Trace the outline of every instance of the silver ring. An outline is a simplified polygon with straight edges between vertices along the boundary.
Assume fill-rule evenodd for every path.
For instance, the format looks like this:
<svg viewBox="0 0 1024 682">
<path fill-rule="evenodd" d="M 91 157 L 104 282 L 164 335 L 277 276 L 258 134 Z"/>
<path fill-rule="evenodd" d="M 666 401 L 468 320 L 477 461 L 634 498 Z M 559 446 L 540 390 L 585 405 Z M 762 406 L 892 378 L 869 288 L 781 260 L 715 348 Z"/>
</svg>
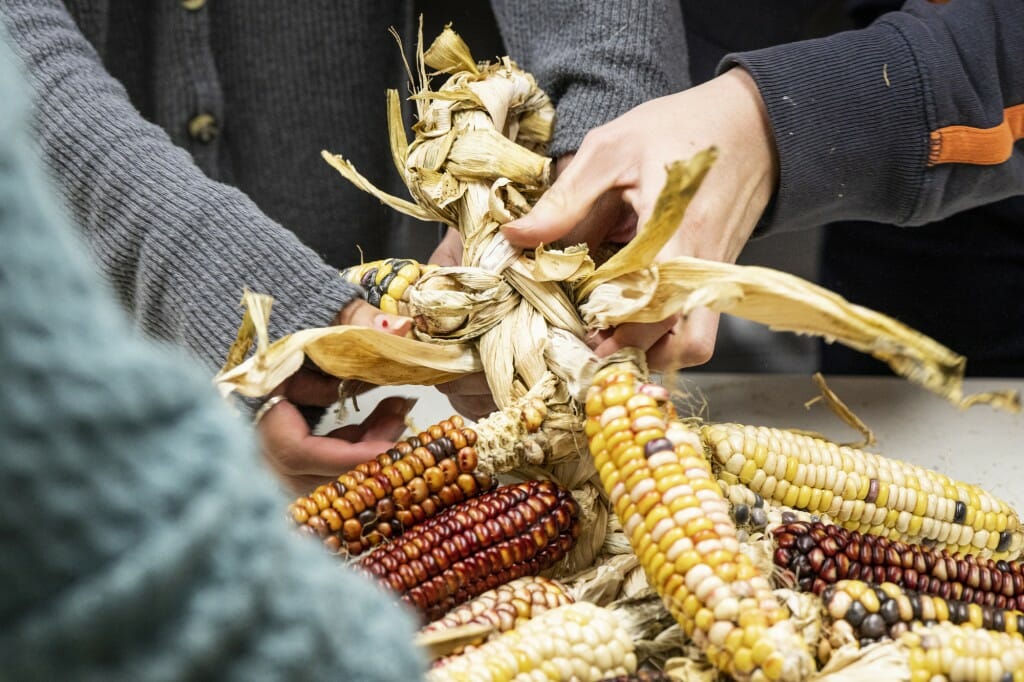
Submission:
<svg viewBox="0 0 1024 682">
<path fill-rule="evenodd" d="M 276 395 L 263 402 L 254 414 L 252 420 L 254 426 L 258 425 L 260 422 L 271 409 L 279 403 L 288 399 L 282 395 Z"/>
</svg>

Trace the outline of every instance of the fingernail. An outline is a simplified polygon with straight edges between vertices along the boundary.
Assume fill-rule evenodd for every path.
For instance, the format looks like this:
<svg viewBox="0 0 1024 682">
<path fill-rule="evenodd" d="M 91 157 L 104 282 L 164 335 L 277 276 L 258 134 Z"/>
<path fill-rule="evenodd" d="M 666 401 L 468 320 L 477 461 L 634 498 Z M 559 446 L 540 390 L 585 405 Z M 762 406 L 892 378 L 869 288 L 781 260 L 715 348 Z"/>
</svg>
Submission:
<svg viewBox="0 0 1024 682">
<path fill-rule="evenodd" d="M 527 220 L 524 218 L 519 218 L 502 225 L 500 229 L 504 232 L 521 233 L 524 229 L 528 229 L 529 225 Z"/>
<path fill-rule="evenodd" d="M 418 402 L 419 398 L 413 397 L 406 397 L 404 403 L 403 414 L 407 414 L 412 411 L 412 410 Z"/>
<path fill-rule="evenodd" d="M 400 326 L 399 318 L 385 313 L 380 313 L 374 317 L 374 327 L 378 329 L 387 331 Z"/>
</svg>

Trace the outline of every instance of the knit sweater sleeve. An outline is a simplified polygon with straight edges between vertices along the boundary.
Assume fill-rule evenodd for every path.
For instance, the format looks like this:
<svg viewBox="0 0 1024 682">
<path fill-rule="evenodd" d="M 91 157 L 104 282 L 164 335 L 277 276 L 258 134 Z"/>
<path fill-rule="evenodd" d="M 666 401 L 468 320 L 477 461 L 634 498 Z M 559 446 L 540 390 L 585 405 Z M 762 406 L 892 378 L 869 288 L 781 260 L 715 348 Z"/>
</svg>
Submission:
<svg viewBox="0 0 1024 682">
<path fill-rule="evenodd" d="M 195 166 L 187 152 L 175 146 L 161 129 L 145 121 L 133 107 L 121 85 L 108 74 L 60 0 L 6 0 L 0 4 L 0 14 L 36 94 L 36 126 L 44 160 L 97 261 L 140 327 L 152 335 L 182 344 L 213 369 L 222 362 L 240 319 L 239 302 L 244 286 L 276 298 L 270 331 L 275 337 L 303 328 L 326 325 L 358 292 L 282 226 L 268 218 L 241 192 L 209 179 Z"/>
<path fill-rule="evenodd" d="M 321 547 L 287 529 L 282 512 L 286 503 L 259 460 L 252 434 L 228 412 L 199 370 L 178 353 L 136 336 L 62 219 L 28 139 L 27 116 L 8 50 L 0 37 L 0 288 L 0 471 L 5 490 L 0 500 L 0 649 L 4 679 L 164 680 L 211 679 L 415 680 L 423 664 L 412 646 L 413 620 L 373 586 L 324 554 Z"/>
<path fill-rule="evenodd" d="M 751 72 L 766 104 L 780 156 L 780 183 L 773 206 L 761 227 L 766 230 L 804 228 L 839 220 L 867 220 L 904 225 L 922 225 L 963 210 L 1021 193 L 1024 179 L 1024 65 L 1024 16 L 1018 0 L 957 0 L 944 4 L 911 0 L 898 12 L 887 14 L 865 29 L 725 57 L 719 71 L 738 64 Z"/>
<path fill-rule="evenodd" d="M 555 157 L 577 149 L 588 131 L 617 117 L 647 100 L 677 92 L 689 85 L 688 65 L 680 4 L 677 0 L 606 0 L 582 2 L 578 0 L 491 0 L 509 55 L 536 77 L 540 86 L 551 96 L 557 107 L 557 118 L 550 154 Z"/>
</svg>

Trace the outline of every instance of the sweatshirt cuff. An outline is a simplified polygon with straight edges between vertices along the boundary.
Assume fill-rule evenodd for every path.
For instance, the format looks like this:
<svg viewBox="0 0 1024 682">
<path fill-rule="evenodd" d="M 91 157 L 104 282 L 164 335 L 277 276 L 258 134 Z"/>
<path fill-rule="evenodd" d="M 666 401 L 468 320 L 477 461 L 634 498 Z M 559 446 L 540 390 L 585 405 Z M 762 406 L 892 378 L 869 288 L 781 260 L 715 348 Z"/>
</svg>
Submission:
<svg viewBox="0 0 1024 682">
<path fill-rule="evenodd" d="M 719 63 L 719 73 L 737 65 L 747 70 L 755 80 L 766 105 L 779 154 L 780 176 L 778 190 L 756 233 L 808 228 L 839 220 L 865 220 L 903 224 L 913 215 L 923 187 L 928 154 L 928 129 L 923 88 L 914 54 L 898 28 L 883 21 L 861 30 L 749 52 L 729 54 Z"/>
</svg>

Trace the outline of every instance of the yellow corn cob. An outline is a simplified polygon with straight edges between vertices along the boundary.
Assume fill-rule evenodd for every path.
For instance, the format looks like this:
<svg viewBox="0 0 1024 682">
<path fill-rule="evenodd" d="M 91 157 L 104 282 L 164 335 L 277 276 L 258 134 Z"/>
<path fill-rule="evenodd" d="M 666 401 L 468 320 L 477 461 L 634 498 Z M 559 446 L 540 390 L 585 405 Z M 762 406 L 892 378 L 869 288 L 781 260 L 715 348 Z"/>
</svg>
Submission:
<svg viewBox="0 0 1024 682">
<path fill-rule="evenodd" d="M 975 628 L 969 625 L 955 625 L 951 623 L 940 623 L 932 625 L 915 625 L 912 631 L 903 634 L 899 641 L 908 651 L 910 682 L 1024 682 L 1024 641 L 1019 634 L 1010 634 Z"/>
<path fill-rule="evenodd" d="M 707 450 L 724 479 L 731 476 L 765 498 L 781 505 L 822 515 L 848 529 L 880 535 L 907 542 L 932 544 L 951 551 L 1005 559 L 1018 559 L 1024 546 L 1024 533 L 1017 515 L 1006 503 L 974 485 L 958 482 L 931 470 L 787 430 L 731 424 L 716 424 L 703 427 L 701 433 Z"/>
<path fill-rule="evenodd" d="M 448 659 L 427 674 L 427 682 L 507 682 L 513 680 L 578 680 L 582 682 L 596 682 L 604 678 L 634 673 L 637 663 L 632 641 L 620 617 L 612 611 L 584 601 L 550 610 L 497 637 L 468 653 Z"/>
<path fill-rule="evenodd" d="M 1024 612 L 1002 609 L 928 595 L 905 589 L 893 583 L 886 582 L 876 585 L 857 580 L 843 580 L 825 588 L 821 595 L 823 611 L 832 624 L 832 628 L 865 644 L 887 637 L 896 639 L 916 622 L 948 622 L 955 625 L 966 624 L 977 628 L 1012 634 L 1024 633 Z"/>
<path fill-rule="evenodd" d="M 376 547 L 359 561 L 358 566 L 424 614 L 428 620 L 434 620 L 461 603 L 498 586 L 524 576 L 539 574 L 565 556 L 579 535 L 579 506 L 567 490 L 550 481 L 528 481 L 523 483 L 506 485 L 450 508 L 414 527 L 389 544 Z"/>
<path fill-rule="evenodd" d="M 810 653 L 767 581 L 740 550 L 728 504 L 705 459 L 695 448 L 699 443 L 694 435 L 666 421 L 668 392 L 661 386 L 639 384 L 630 368 L 612 364 L 598 372 L 587 395 L 585 429 L 597 470 L 625 532 L 652 585 L 663 598 L 669 611 L 715 666 L 739 680 L 801 680 L 814 668 Z"/>
<path fill-rule="evenodd" d="M 524 622 L 554 608 L 574 602 L 564 586 L 551 579 L 538 576 L 528 576 L 513 581 L 482 594 L 450 612 L 442 618 L 423 628 L 422 633 L 435 632 L 465 625 L 488 625 L 494 628 L 494 632 L 505 632 L 519 626 Z"/>
<path fill-rule="evenodd" d="M 343 278 L 352 283 L 360 285 L 365 289 L 367 301 L 384 312 L 395 314 L 406 314 L 401 304 L 408 287 L 416 282 L 422 274 L 436 267 L 435 265 L 422 265 L 413 260 L 389 258 L 370 262 L 344 269 L 341 274 Z"/>
<path fill-rule="evenodd" d="M 462 418 L 456 415 L 396 444 L 373 459 L 358 465 L 332 482 L 319 486 L 310 494 L 296 499 L 289 508 L 291 518 L 303 531 L 320 537 L 331 552 L 354 557 L 375 545 L 402 534 L 405 529 L 434 516 L 442 510 L 494 488 L 494 478 L 477 471 L 476 432 L 464 426 Z"/>
</svg>

